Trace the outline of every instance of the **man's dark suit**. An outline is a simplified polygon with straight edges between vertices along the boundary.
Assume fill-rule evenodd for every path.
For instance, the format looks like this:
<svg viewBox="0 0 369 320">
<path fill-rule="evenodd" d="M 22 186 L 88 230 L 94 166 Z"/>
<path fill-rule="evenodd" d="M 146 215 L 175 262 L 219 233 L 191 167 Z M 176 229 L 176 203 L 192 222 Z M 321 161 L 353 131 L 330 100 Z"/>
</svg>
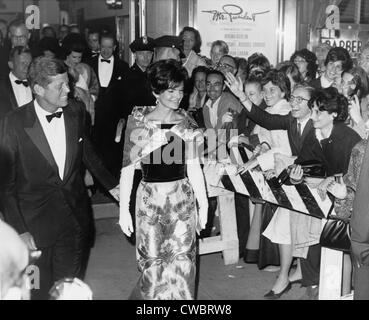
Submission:
<svg viewBox="0 0 369 320">
<path fill-rule="evenodd" d="M 108 191 L 118 183 L 104 168 L 101 162 L 94 152 L 85 131 L 85 112 L 83 107 L 80 103 L 71 100 L 64 109 L 64 115 L 66 138 L 66 159 L 63 179 L 59 178 L 58 168 L 32 102 L 6 115 L 1 121 L 1 142 L 0 146 L 1 164 L 2 169 L 6 168 L 6 174 L 1 180 L 5 220 L 20 234 L 28 232 L 33 236 L 37 247 L 42 251 L 42 255 L 37 264 L 40 268 L 41 280 L 41 289 L 36 292 L 37 297 L 45 299 L 52 283 L 61 277 L 70 276 L 77 276 L 80 268 L 80 261 L 90 235 L 93 224 L 89 200 L 84 184 L 82 173 L 82 161 Z M 59 254 L 58 261 L 52 261 L 52 267 L 47 267 L 47 260 L 53 256 L 53 251 Z M 66 241 L 72 241 L 76 252 L 66 251 Z"/>
<path fill-rule="evenodd" d="M 0 79 L 4 78 L 8 75 L 10 70 L 8 65 L 10 50 L 11 50 L 9 45 L 4 45 L 6 46 L 0 47 Z"/>
<path fill-rule="evenodd" d="M 303 142 L 306 136 L 314 129 L 313 124 L 311 119 L 309 119 L 305 126 L 301 136 L 299 135 L 297 127 L 297 119 L 292 116 L 291 111 L 288 115 L 283 115 L 271 114 L 253 105 L 249 113 L 246 109 L 245 109 L 249 117 L 255 122 L 259 125 L 269 130 L 287 130 L 288 137 L 291 149 L 292 155 L 298 156 L 301 150 Z"/>
<path fill-rule="evenodd" d="M 114 176 L 119 177 L 121 167 L 122 155 L 122 146 L 114 141 L 116 133 L 116 129 L 121 115 L 124 111 L 125 107 L 124 98 L 125 92 L 124 83 L 130 71 L 127 63 L 115 57 L 114 62 L 112 76 L 109 85 L 105 88 L 101 87 L 100 80 L 99 78 L 100 89 L 99 96 L 95 103 L 95 124 L 93 128 L 93 141 L 102 159 L 107 167 Z M 101 56 L 99 55 L 88 62 L 95 72 L 95 74 L 99 77 L 98 67 Z"/>
<path fill-rule="evenodd" d="M 3 78 L 0 78 L 0 102 L 1 100 L 0 107 L 0 118 L 4 117 L 7 113 L 18 108 L 19 107 L 12 87 L 10 80 L 8 75 Z"/>
</svg>

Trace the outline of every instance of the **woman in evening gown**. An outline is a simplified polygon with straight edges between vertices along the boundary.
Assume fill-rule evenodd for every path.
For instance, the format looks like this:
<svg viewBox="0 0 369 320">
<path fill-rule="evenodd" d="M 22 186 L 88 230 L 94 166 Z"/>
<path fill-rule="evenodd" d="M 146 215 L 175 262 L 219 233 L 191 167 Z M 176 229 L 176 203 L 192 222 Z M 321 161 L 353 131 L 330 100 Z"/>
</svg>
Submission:
<svg viewBox="0 0 369 320">
<path fill-rule="evenodd" d="M 183 86 L 187 76 L 186 70 L 175 60 L 163 60 L 155 63 L 148 69 L 148 76 L 157 102 L 156 106 L 136 107 L 129 118 L 127 124 L 120 184 L 120 216 L 119 223 L 124 233 L 129 237 L 133 231 L 132 219 L 129 210 L 129 203 L 135 167 L 142 171 L 142 180 L 137 190 L 136 205 L 136 253 L 139 271 L 141 275 L 129 299 L 153 299 L 164 300 L 194 299 L 196 268 L 196 233 L 206 226 L 208 205 L 204 179 L 196 151 L 202 136 L 193 119 L 179 107 L 183 94 Z"/>
</svg>

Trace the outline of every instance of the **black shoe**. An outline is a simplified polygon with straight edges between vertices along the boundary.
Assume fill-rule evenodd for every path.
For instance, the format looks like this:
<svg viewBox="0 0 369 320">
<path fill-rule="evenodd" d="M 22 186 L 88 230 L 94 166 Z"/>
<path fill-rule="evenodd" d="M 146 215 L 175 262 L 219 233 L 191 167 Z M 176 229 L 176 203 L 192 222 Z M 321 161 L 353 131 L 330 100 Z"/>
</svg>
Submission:
<svg viewBox="0 0 369 320">
<path fill-rule="evenodd" d="M 290 281 L 291 285 L 294 284 L 301 284 L 302 283 L 302 279 L 296 279 L 298 280 Z"/>
<path fill-rule="evenodd" d="M 264 298 L 272 300 L 277 299 L 279 299 L 284 293 L 288 292 L 291 288 L 291 283 L 289 282 L 285 288 L 280 292 L 278 293 L 276 293 L 272 290 L 270 290 L 266 295 L 265 293 Z"/>
<path fill-rule="evenodd" d="M 245 263 L 251 263 L 249 264 L 256 263 L 257 263 L 259 259 L 259 250 L 252 250 L 246 249 L 243 260 L 244 260 Z"/>
</svg>

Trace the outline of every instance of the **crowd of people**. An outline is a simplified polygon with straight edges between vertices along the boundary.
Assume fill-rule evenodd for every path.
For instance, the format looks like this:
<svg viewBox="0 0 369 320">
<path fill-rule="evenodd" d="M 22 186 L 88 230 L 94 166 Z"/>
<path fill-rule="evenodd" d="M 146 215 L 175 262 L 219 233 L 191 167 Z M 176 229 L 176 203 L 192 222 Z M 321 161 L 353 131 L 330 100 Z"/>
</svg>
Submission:
<svg viewBox="0 0 369 320">
<path fill-rule="evenodd" d="M 289 174 L 284 183 L 296 185 L 306 183 L 315 188 L 322 199 L 329 197 L 338 216 L 352 225 L 352 255 L 345 254 L 343 295 L 354 291 L 355 299 L 369 299 L 369 224 L 367 210 L 368 189 L 365 184 L 369 174 L 367 145 L 369 92 L 369 45 L 364 46 L 358 61 L 353 61 L 347 49 L 321 44 L 312 51 L 304 48 L 293 53 L 289 60 L 273 66 L 265 55 L 253 52 L 247 59 L 230 55 L 228 44 L 220 39 L 212 43 L 209 57 L 201 55 L 201 36 L 198 30 L 185 26 L 178 36 L 164 35 L 156 39 L 145 36 L 136 39 L 129 45 L 136 61 L 131 65 L 119 58 L 116 36 L 107 30 L 90 30 L 83 35 L 77 27 L 60 26 L 57 33 L 51 26 L 43 27 L 40 41 L 33 42 L 23 21 L 7 22 L 0 20 L 0 108 L 1 196 L 0 209 L 6 222 L 17 232 L 23 241 L 13 240 L 17 256 L 17 272 L 23 272 L 28 260 L 28 252 L 41 251 L 41 256 L 33 263 L 40 268 L 40 288 L 31 292 L 32 299 L 47 299 L 54 283 L 66 277 L 83 279 L 94 236 L 90 197 L 97 189 L 107 191 L 120 205 L 119 225 L 136 248 L 140 277 L 130 299 L 195 299 L 197 239 L 218 235 L 217 197 L 208 197 L 201 155 L 189 151 L 206 145 L 208 159 L 223 161 L 219 146 L 243 145 L 252 150 L 253 156 L 237 170 L 241 175 L 250 170 L 261 170 L 267 180 L 277 177 L 284 169 Z M 257 265 L 259 269 L 280 272 L 272 288 L 266 288 L 265 299 L 278 299 L 297 282 L 307 288 L 302 300 L 318 299 L 321 249 L 319 242 L 322 224 L 320 219 L 240 194 L 235 192 L 235 203 L 240 260 Z M 8 250 L 0 243 L 0 277 L 9 275 Z M 308 180 L 303 169 L 305 164 L 314 164 L 324 169 L 324 176 Z M 86 189 L 86 176 L 93 175 L 89 194 Z M 2 290 L 3 298 L 12 286 L 4 282 Z M 15 240 L 14 231 L 9 229 L 5 234 Z M 210 148 L 214 135 L 217 147 Z M 334 178 L 338 175 L 344 176 L 342 181 Z"/>
</svg>

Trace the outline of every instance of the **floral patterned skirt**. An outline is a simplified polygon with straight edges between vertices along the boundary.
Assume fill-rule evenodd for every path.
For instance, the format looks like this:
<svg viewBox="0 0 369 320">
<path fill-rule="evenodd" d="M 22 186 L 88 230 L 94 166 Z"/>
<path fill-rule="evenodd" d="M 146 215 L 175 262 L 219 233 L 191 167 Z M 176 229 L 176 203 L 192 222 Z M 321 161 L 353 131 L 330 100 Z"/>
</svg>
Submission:
<svg viewBox="0 0 369 320">
<path fill-rule="evenodd" d="M 192 188 L 187 178 L 178 181 L 155 183 L 142 181 L 138 187 L 136 202 L 136 252 L 139 270 L 142 274 L 135 289 L 141 299 L 174 300 L 194 299 L 196 267 L 196 230 L 197 216 L 195 199 Z"/>
</svg>

